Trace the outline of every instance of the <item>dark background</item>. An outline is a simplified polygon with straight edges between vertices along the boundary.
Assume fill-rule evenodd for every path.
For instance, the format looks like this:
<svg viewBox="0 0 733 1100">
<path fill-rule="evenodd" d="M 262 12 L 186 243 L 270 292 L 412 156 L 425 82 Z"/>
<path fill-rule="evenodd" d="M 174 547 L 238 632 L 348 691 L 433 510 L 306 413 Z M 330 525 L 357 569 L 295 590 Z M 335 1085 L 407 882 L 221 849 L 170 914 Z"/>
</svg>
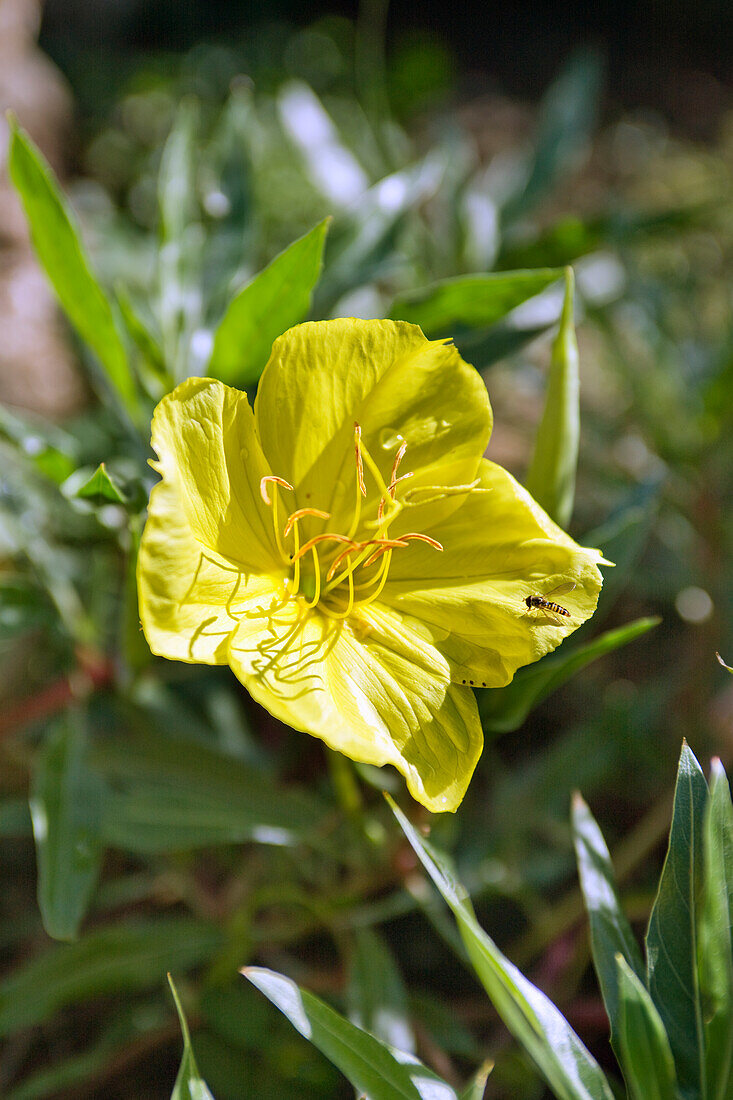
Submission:
<svg viewBox="0 0 733 1100">
<path fill-rule="evenodd" d="M 596 2 L 541 0 L 526 4 L 446 3 L 442 0 L 424 0 L 419 4 L 394 2 L 388 10 L 387 50 L 417 29 L 437 35 L 454 55 L 459 76 L 458 94 L 465 96 L 489 89 L 532 98 L 540 94 L 569 53 L 580 45 L 600 49 L 607 61 L 607 109 L 651 107 L 687 130 L 704 132 L 729 103 L 733 72 L 733 4 L 728 0 L 652 0 L 648 2 Z M 98 51 L 112 82 L 116 73 L 124 77 L 126 54 L 138 51 L 176 51 L 188 49 L 203 38 L 231 42 L 248 38 L 248 31 L 266 21 L 304 26 L 325 15 L 341 14 L 354 19 L 359 13 L 358 2 L 300 3 L 295 0 L 268 0 L 268 4 L 206 0 L 46 0 L 41 43 L 63 70 L 72 69 Z M 383 9 L 383 0 L 367 0 L 361 11 Z"/>
</svg>

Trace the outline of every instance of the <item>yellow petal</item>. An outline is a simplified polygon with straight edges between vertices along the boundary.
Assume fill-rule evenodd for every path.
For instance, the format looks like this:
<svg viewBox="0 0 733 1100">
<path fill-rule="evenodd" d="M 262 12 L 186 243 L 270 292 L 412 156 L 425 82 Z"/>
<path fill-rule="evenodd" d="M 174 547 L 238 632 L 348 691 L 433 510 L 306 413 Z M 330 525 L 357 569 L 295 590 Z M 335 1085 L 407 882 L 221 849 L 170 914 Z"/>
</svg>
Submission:
<svg viewBox="0 0 733 1100">
<path fill-rule="evenodd" d="M 500 687 L 511 681 L 516 669 L 548 653 L 593 614 L 603 581 L 597 564 L 603 561 L 599 551 L 580 547 L 547 516 L 531 497 L 503 468 L 483 459 L 480 469 L 480 487 L 488 492 L 470 494 L 448 520 L 428 532 L 444 546 L 442 554 L 418 542 L 395 553 L 381 600 L 396 610 L 413 616 L 430 627 L 432 641 L 449 660 L 453 681 L 477 686 Z M 569 617 L 528 610 L 524 602 L 528 595 L 548 596 L 556 586 L 574 582 L 575 588 L 555 599 L 571 613 Z"/>
<path fill-rule="evenodd" d="M 169 476 L 154 488 L 151 495 L 147 520 L 140 546 L 137 569 L 140 614 L 144 633 L 153 653 L 180 661 L 214 664 L 227 664 L 227 647 L 229 636 L 236 627 L 245 601 L 272 599 L 276 583 L 268 578 L 248 574 L 205 547 L 194 538 L 182 503 L 177 479 Z"/>
<path fill-rule="evenodd" d="M 319 507 L 331 512 L 333 531 L 346 527 L 353 511 L 355 490 L 354 423 L 360 423 L 363 440 L 387 483 L 395 455 L 402 441 L 409 446 L 400 472 L 414 471 L 408 487 L 412 494 L 424 486 L 467 483 L 472 480 L 491 433 L 491 412 L 485 387 L 476 371 L 462 360 L 456 349 L 444 341 L 428 341 L 418 327 L 404 322 L 343 320 L 307 323 L 290 330 L 276 341 L 261 380 L 255 404 L 255 417 L 264 452 L 273 470 L 295 486 L 299 506 Z M 368 468 L 365 477 L 368 494 L 363 510 L 373 518 L 381 491 Z M 442 509 L 443 514 L 456 505 L 450 497 Z"/>
<path fill-rule="evenodd" d="M 229 645 L 229 660 L 232 668 L 256 700 L 285 723 L 316 736 L 353 759 L 377 765 L 393 764 L 405 777 L 412 796 L 434 812 L 457 809 L 481 751 L 483 737 L 472 692 L 450 682 L 448 663 L 429 642 L 429 631 L 383 607 L 373 606 L 348 621 L 334 620 L 315 612 L 305 613 L 302 604 L 293 600 L 263 616 L 243 618 Z"/>
<path fill-rule="evenodd" d="M 203 546 L 234 562 L 249 566 L 260 572 L 272 572 L 278 558 L 273 532 L 272 515 L 260 496 L 260 479 L 271 472 L 262 453 L 246 394 L 212 379 L 189 378 L 161 400 L 155 411 L 152 427 L 152 445 L 160 459 L 156 465 L 165 483 L 173 487 L 193 537 Z"/>
</svg>

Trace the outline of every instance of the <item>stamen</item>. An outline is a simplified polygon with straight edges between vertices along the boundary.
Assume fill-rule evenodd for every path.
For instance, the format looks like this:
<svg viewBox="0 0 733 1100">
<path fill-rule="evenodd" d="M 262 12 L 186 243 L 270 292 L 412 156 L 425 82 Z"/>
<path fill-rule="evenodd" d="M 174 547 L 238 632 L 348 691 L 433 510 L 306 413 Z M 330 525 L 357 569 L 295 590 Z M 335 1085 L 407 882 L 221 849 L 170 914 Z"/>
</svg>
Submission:
<svg viewBox="0 0 733 1100">
<path fill-rule="evenodd" d="M 370 540 L 370 542 L 380 544 L 376 550 L 362 563 L 365 568 L 370 565 L 375 561 L 383 554 L 393 549 L 407 546 L 401 535 L 399 539 L 378 539 Z"/>
<path fill-rule="evenodd" d="M 354 431 L 356 462 L 358 485 L 360 493 L 365 498 L 367 494 L 364 479 L 364 473 L 362 455 L 361 428 L 357 421 L 354 424 Z"/>
<path fill-rule="evenodd" d="M 326 575 L 326 583 L 330 582 L 342 561 L 351 554 L 361 549 L 361 544 L 353 543 L 340 553 L 339 553 L 332 563 Z M 354 566 L 349 565 L 349 574 L 353 573 Z"/>
<path fill-rule="evenodd" d="M 267 483 L 272 482 L 281 486 L 293 492 L 293 486 L 284 479 L 275 475 L 266 475 L 260 479 L 260 491 L 263 501 L 269 506 L 271 503 L 267 491 Z"/>
<path fill-rule="evenodd" d="M 294 524 L 293 533 L 294 547 L 293 564 L 294 562 L 293 582 L 292 595 L 297 595 L 300 583 L 300 566 L 299 543 L 299 532 L 297 519 Z"/>
<path fill-rule="evenodd" d="M 315 544 L 310 547 L 312 553 L 315 583 L 314 597 L 306 603 L 306 608 L 312 608 L 316 606 L 320 598 L 321 584 L 320 564 L 317 551 Z"/>
<path fill-rule="evenodd" d="M 414 540 L 418 540 L 425 543 L 440 551 L 444 550 L 442 544 L 430 536 L 420 533 L 414 532 L 400 535 L 400 539 L 404 543 Z"/>
<path fill-rule="evenodd" d="M 381 575 L 379 582 L 374 592 L 366 598 L 360 601 L 359 606 L 365 606 L 371 603 L 378 598 L 382 591 L 387 580 L 391 560 L 392 550 L 388 549 L 385 554 L 382 564 L 380 567 Z"/>
<path fill-rule="evenodd" d="M 334 541 L 342 543 L 348 543 L 353 546 L 353 540 L 343 535 L 327 532 L 314 536 L 302 545 L 293 559 L 302 557 L 307 552 L 315 545 L 324 541 Z"/>
<path fill-rule="evenodd" d="M 301 508 L 292 513 L 289 517 L 283 532 L 283 537 L 286 538 L 293 527 L 300 519 L 307 515 L 315 516 L 316 518 L 329 519 L 331 514 L 315 508 Z"/>
<path fill-rule="evenodd" d="M 346 619 L 352 612 L 354 605 L 354 590 L 353 569 L 348 574 L 349 596 L 346 610 L 342 612 L 337 612 L 329 611 L 330 617 L 337 619 Z"/>
<path fill-rule="evenodd" d="M 398 450 L 395 457 L 390 477 L 390 489 L 396 483 L 397 477 L 397 471 L 407 449 L 407 443 L 403 441 Z"/>
<path fill-rule="evenodd" d="M 433 503 L 450 496 L 472 493 L 487 493 L 493 490 L 486 488 L 478 488 L 480 479 L 476 478 L 472 483 L 462 485 L 442 486 L 438 485 L 418 486 L 407 491 L 403 498 L 404 504 L 408 506 L 415 506 Z M 418 495 L 424 493 L 433 494 L 421 499 L 415 499 Z"/>
</svg>

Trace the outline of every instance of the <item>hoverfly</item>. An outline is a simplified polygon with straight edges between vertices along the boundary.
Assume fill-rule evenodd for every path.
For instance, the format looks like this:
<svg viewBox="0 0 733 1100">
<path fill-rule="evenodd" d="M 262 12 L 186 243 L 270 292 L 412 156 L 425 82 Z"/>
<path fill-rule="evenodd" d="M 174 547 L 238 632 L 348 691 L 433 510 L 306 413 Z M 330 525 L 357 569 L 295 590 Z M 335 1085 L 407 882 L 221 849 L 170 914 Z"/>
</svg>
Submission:
<svg viewBox="0 0 733 1100">
<path fill-rule="evenodd" d="M 570 612 L 564 607 L 548 598 L 554 595 L 560 595 L 572 591 L 576 586 L 574 582 L 566 582 L 559 585 L 545 596 L 539 595 L 531 595 L 526 597 L 524 601 L 527 607 L 528 611 L 537 610 L 541 610 L 565 617 L 570 617 Z"/>
</svg>

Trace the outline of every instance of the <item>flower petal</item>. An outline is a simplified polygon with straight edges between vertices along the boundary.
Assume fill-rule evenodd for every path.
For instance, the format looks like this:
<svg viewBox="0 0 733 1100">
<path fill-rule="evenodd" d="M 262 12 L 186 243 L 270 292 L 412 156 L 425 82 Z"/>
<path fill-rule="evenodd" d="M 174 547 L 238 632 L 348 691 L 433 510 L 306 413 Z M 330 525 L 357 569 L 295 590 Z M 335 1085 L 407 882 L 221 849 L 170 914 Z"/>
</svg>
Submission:
<svg viewBox="0 0 733 1100">
<path fill-rule="evenodd" d="M 429 633 L 418 624 L 377 605 L 345 622 L 312 612 L 307 613 L 293 600 L 261 617 L 243 618 L 229 645 L 229 658 L 232 668 L 254 698 L 285 723 L 316 736 L 351 758 L 376 765 L 393 764 L 405 777 L 412 795 L 431 811 L 453 811 L 459 805 L 481 751 L 482 735 L 473 693 L 450 682 L 448 664 L 429 642 Z"/>
<path fill-rule="evenodd" d="M 147 520 L 139 550 L 137 572 L 140 616 L 145 635 L 153 653 L 180 661 L 214 664 L 226 664 L 228 640 L 247 601 L 271 599 L 276 590 L 274 581 L 266 577 L 247 574 L 204 546 L 193 537 L 188 517 L 182 503 L 177 479 L 169 476 L 154 488 L 151 495 Z"/>
<path fill-rule="evenodd" d="M 402 322 L 342 319 L 298 325 L 275 341 L 270 359 L 263 373 L 255 403 L 255 418 L 265 454 L 274 471 L 295 486 L 299 503 L 329 510 L 334 531 L 347 526 L 355 502 L 354 422 L 360 423 L 363 440 L 387 484 L 395 455 L 403 440 L 409 444 L 401 472 L 413 471 L 409 488 L 471 482 L 491 432 L 491 411 L 485 387 L 477 372 L 462 360 L 455 347 L 443 341 L 428 341 L 418 327 Z M 374 513 L 381 492 L 368 468 L 365 475 L 368 497 L 363 510 Z"/>
<path fill-rule="evenodd" d="M 394 552 L 388 581 L 380 599 L 397 611 L 412 615 L 430 628 L 432 640 L 450 662 L 453 681 L 483 687 L 498 687 L 510 682 L 517 668 L 540 658 L 586 621 L 595 609 L 602 582 L 598 564 L 604 562 L 599 551 L 581 547 L 563 532 L 506 470 L 484 459 L 480 468 L 480 488 L 490 491 L 470 494 L 448 520 L 430 529 L 430 534 L 444 546 L 442 554 L 418 543 Z M 576 588 L 557 597 L 557 602 L 571 613 L 569 617 L 526 608 L 524 601 L 530 594 L 552 598 L 552 589 L 572 582 Z"/>
<path fill-rule="evenodd" d="M 260 572 L 272 572 L 278 562 L 271 512 L 260 497 L 260 479 L 270 473 L 255 430 L 254 418 L 245 393 L 211 379 L 189 378 L 161 400 L 155 411 L 152 427 L 152 445 L 160 459 L 155 465 L 166 483 L 173 487 L 193 536 L 202 546 L 217 552 L 233 562 L 248 565 Z"/>
</svg>

